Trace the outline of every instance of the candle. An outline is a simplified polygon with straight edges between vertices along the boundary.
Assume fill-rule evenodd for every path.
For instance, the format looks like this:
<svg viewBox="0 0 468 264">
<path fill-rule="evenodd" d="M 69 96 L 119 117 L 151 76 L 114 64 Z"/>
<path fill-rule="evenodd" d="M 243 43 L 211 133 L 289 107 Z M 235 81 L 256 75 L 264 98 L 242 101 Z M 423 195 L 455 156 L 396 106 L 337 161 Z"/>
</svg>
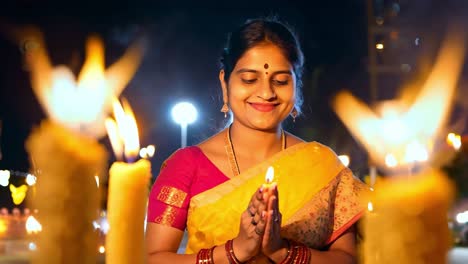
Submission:
<svg viewBox="0 0 468 264">
<path fill-rule="evenodd" d="M 364 238 L 362 255 L 365 264 L 382 263 L 446 263 L 447 252 L 450 247 L 450 237 L 447 219 L 447 214 L 453 200 L 454 192 L 452 184 L 446 176 L 438 170 L 448 160 L 436 158 L 441 150 L 437 148 L 441 140 L 446 140 L 441 137 L 451 108 L 459 75 L 462 69 L 465 52 L 465 35 L 457 32 L 449 31 L 451 33 L 443 44 L 432 69 L 421 87 L 408 86 L 401 93 L 399 98 L 379 104 L 381 111 L 375 111 L 346 91 L 337 95 L 333 104 L 334 109 L 341 120 L 366 149 L 370 158 L 377 167 L 392 175 L 385 180 L 379 181 L 364 201 L 368 203 L 368 209 L 363 221 Z"/>
<path fill-rule="evenodd" d="M 379 182 L 366 199 L 372 200 L 371 207 L 362 222 L 364 237 L 363 246 L 363 264 L 392 263 L 410 264 L 415 263 L 446 263 L 446 254 L 452 245 L 450 233 L 447 222 L 447 214 L 454 197 L 454 188 L 444 174 L 436 170 L 422 172 L 412 176 L 410 181 L 407 176 L 390 178 Z"/>
<path fill-rule="evenodd" d="M 33 263 L 96 263 L 97 232 L 93 229 L 92 222 L 97 218 L 100 206 L 101 196 L 100 191 L 96 186 L 94 178 L 96 174 L 103 174 L 107 158 L 106 150 L 96 140 L 77 134 L 58 124 L 48 120 L 42 122 L 40 127 L 35 129 L 26 142 L 27 151 L 35 161 L 35 166 L 42 171 L 38 176 L 36 194 L 32 203 L 38 210 L 38 219 L 42 225 L 42 231 L 38 237 L 37 245 L 39 250 L 35 252 Z"/>
<path fill-rule="evenodd" d="M 150 162 L 145 159 L 141 159 L 134 163 L 118 161 L 112 164 L 109 174 L 109 181 L 108 202 L 107 206 L 108 214 L 109 230 L 106 239 L 106 262 L 116 264 L 134 263 L 139 264 L 145 262 L 144 229 L 148 191 L 151 175 L 151 169 Z M 124 104 L 124 109 L 118 102 L 114 102 L 114 114 L 117 122 L 111 119 L 106 120 L 106 125 L 111 142 L 114 150 L 124 150 L 125 157 L 129 160 L 136 158 L 139 152 L 138 131 L 135 119 L 129 106 Z M 116 153 L 119 157 L 121 153 Z"/>
<path fill-rule="evenodd" d="M 104 118 L 109 112 L 113 96 L 120 93 L 135 71 L 141 58 L 139 44 L 130 49 L 122 58 L 105 70 L 104 65 L 104 49 L 101 39 L 94 36 L 88 39 L 86 47 L 86 59 L 77 79 L 70 69 L 64 66 L 53 67 L 48 57 L 46 48 L 41 32 L 31 27 L 14 33 L 19 42 L 27 40 L 36 44 L 28 53 L 27 63 L 31 76 L 31 86 L 47 117 L 31 134 L 27 140 L 26 147 L 35 170 L 39 172 L 33 204 L 38 210 L 37 216 L 42 226 L 42 231 L 38 236 L 38 250 L 33 257 L 33 263 L 97 263 L 98 232 L 94 230 L 92 222 L 97 219 L 101 201 L 101 191 L 96 185 L 95 176 L 104 175 L 107 159 L 107 154 L 104 147 L 98 143 L 98 138 L 104 135 Z"/>
<path fill-rule="evenodd" d="M 267 190 L 271 187 L 277 183 L 273 182 L 274 178 L 274 168 L 271 166 L 269 166 L 266 173 L 265 178 L 265 183 L 262 185 L 263 189 Z"/>
</svg>

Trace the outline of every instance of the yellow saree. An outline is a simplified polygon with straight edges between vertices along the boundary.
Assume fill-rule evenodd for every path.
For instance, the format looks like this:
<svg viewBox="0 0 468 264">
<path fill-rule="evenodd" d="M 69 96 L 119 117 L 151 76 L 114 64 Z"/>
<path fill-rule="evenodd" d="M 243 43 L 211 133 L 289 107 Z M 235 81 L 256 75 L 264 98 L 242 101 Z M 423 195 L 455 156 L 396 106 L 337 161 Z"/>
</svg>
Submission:
<svg viewBox="0 0 468 264">
<path fill-rule="evenodd" d="M 366 186 L 353 176 L 350 170 L 344 167 L 333 151 L 327 147 L 316 142 L 310 143 L 301 143 L 288 148 L 262 163 L 215 187 L 191 198 L 187 221 L 188 239 L 186 253 L 194 253 L 203 248 L 209 248 L 215 245 L 219 245 L 237 236 L 241 214 L 245 211 L 252 195 L 261 184 L 265 182 L 265 176 L 268 166 L 273 166 L 275 171 L 274 180 L 278 184 L 280 210 L 282 214 L 282 236 L 303 243 L 314 249 L 323 249 L 332 242 L 359 219 L 363 208 L 359 202 L 359 194 Z"/>
</svg>

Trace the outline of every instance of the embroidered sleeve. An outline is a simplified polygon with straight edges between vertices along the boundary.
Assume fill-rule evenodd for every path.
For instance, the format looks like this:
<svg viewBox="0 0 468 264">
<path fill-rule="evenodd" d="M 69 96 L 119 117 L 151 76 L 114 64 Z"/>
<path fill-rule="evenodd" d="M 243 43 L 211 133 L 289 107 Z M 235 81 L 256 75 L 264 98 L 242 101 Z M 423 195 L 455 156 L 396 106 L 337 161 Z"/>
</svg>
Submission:
<svg viewBox="0 0 468 264">
<path fill-rule="evenodd" d="M 195 169 L 196 162 L 193 161 L 193 157 L 190 153 L 190 149 L 183 149 L 177 151 L 164 162 L 161 168 L 160 173 L 152 187 L 149 198 L 147 221 L 159 224 L 174 227 L 184 231 L 186 225 L 187 213 L 188 209 L 190 188 Z"/>
<path fill-rule="evenodd" d="M 340 172 L 340 181 L 337 188 L 334 206 L 334 220 L 333 231 L 340 233 L 334 236 L 338 236 L 355 223 L 359 219 L 363 212 L 364 208 L 363 203 L 361 200 L 361 195 L 369 188 L 365 184 L 354 176 L 350 169 L 346 168 Z"/>
</svg>

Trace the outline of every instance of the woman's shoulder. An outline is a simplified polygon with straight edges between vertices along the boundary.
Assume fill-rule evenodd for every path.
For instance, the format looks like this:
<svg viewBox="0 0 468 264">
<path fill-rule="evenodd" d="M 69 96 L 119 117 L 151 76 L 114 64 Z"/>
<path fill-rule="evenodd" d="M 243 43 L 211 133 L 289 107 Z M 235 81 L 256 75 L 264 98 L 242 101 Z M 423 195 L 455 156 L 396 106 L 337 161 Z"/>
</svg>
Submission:
<svg viewBox="0 0 468 264">
<path fill-rule="evenodd" d="M 303 139 L 295 135 L 288 132 L 286 132 L 287 138 L 287 147 L 291 147 L 292 146 L 303 143 L 306 146 L 327 155 L 336 156 L 336 154 L 334 150 L 330 147 L 329 146 L 317 141 L 306 141 Z"/>
</svg>

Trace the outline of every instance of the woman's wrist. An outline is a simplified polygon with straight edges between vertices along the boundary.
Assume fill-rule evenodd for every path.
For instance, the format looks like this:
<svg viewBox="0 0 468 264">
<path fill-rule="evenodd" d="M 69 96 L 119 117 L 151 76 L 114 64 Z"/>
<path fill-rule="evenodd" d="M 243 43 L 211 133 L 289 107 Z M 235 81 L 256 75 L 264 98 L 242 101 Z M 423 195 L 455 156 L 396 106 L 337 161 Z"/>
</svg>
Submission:
<svg viewBox="0 0 468 264">
<path fill-rule="evenodd" d="M 226 242 L 226 249 L 227 253 L 232 255 L 231 256 L 236 260 L 241 263 L 248 261 L 249 259 L 253 257 L 247 251 L 240 246 L 243 243 L 239 243 L 236 238 Z"/>
<path fill-rule="evenodd" d="M 268 256 L 269 259 L 271 260 L 275 263 L 280 263 L 285 259 L 286 259 L 289 253 L 289 243 L 287 239 L 282 239 L 282 243 L 280 248 Z"/>
</svg>

